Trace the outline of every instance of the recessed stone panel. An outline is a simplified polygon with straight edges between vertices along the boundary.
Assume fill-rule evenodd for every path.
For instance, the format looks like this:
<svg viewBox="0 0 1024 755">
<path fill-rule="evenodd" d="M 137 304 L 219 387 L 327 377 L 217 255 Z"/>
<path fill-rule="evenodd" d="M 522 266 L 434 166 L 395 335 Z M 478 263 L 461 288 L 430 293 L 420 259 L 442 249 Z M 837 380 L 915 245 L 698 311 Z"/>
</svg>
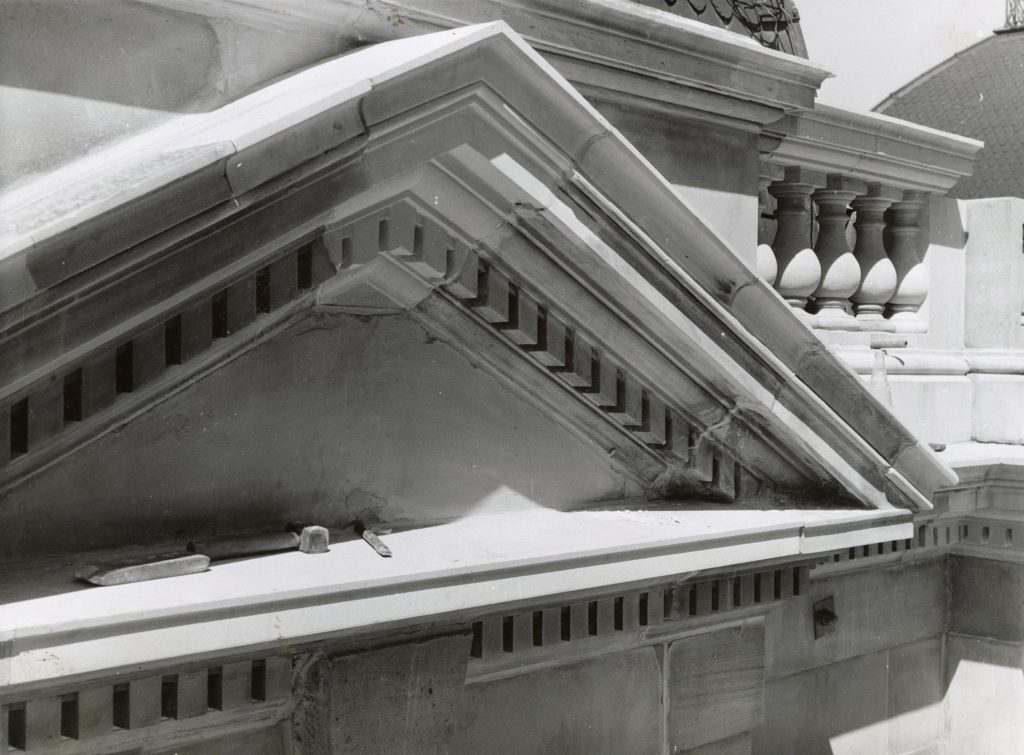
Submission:
<svg viewBox="0 0 1024 755">
<path fill-rule="evenodd" d="M 1009 641 L 1024 641 L 1024 568 L 1019 564 L 957 556 L 951 556 L 949 562 L 951 599 L 950 608 L 949 628 L 953 632 L 985 638 Z"/>
<path fill-rule="evenodd" d="M 688 750 L 750 730 L 760 723 L 763 707 L 764 681 L 764 631 L 762 625 L 744 625 L 739 627 L 714 631 L 678 640 L 668 647 L 668 740 L 670 750 Z"/>
<path fill-rule="evenodd" d="M 944 558 L 925 562 L 838 574 L 810 580 L 807 593 L 784 602 L 766 616 L 767 648 L 767 673 L 769 678 L 778 678 L 795 672 L 905 644 L 941 633 L 945 619 L 946 590 Z M 813 603 L 834 595 L 835 612 L 838 616 L 835 632 L 815 641 L 813 629 Z"/>
<path fill-rule="evenodd" d="M 979 638 L 949 635 L 946 647 L 946 694 L 947 728 L 946 753 L 1019 753 L 1024 739 L 1024 675 L 1021 670 L 1022 648 L 1020 643 L 1004 643 Z"/>
<path fill-rule="evenodd" d="M 911 430 L 923 440 L 934 443 L 952 443 L 970 441 L 972 431 L 972 399 L 975 387 L 970 379 L 962 375 L 889 375 L 888 379 L 894 413 Z"/>
<path fill-rule="evenodd" d="M 333 753 L 386 753 L 411 751 L 413 747 L 418 754 L 450 752 L 450 741 L 458 722 L 472 635 L 466 633 L 342 656 L 332 660 L 329 681 L 331 704 L 331 744 Z"/>
<path fill-rule="evenodd" d="M 889 659 L 889 728 L 890 752 L 897 753 L 911 752 L 938 741 L 943 735 L 942 638 L 938 636 L 891 649 Z"/>
<path fill-rule="evenodd" d="M 512 755 L 549 753 L 553 755 L 568 753 L 662 753 L 662 683 L 657 656 L 654 648 L 643 648 L 466 687 L 464 712 L 451 751 L 467 755 L 508 753 Z"/>
<path fill-rule="evenodd" d="M 1024 389 L 1024 375 L 971 375 L 974 390 L 973 397 L 973 440 L 981 442 L 1019 444 L 1024 443 L 1024 403 L 1020 398 Z"/>
<path fill-rule="evenodd" d="M 764 695 L 765 703 L 763 725 L 753 731 L 753 752 L 766 755 L 780 755 L 829 753 L 833 755 L 858 755 L 889 752 L 888 692 L 888 651 L 882 651 L 773 680 L 766 683 Z"/>
</svg>

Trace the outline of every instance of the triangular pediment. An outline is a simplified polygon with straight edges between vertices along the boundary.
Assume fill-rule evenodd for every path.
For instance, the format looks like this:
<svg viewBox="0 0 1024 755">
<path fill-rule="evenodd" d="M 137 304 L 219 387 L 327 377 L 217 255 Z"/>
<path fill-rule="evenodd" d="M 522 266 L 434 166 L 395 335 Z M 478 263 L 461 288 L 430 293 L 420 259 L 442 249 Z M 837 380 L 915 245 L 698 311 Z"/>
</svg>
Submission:
<svg viewBox="0 0 1024 755">
<path fill-rule="evenodd" d="M 794 499 L 823 506 L 844 500 L 871 507 L 926 506 L 933 489 L 949 479 L 945 468 L 798 322 L 781 299 L 695 215 L 656 171 L 565 81 L 500 22 L 368 48 L 281 82 L 217 112 L 211 127 L 177 143 L 193 160 L 175 161 L 163 181 L 157 169 L 137 191 L 112 195 L 72 213 L 77 221 L 14 236 L 0 264 L 10 303 L 0 315 L 0 404 L 11 442 L 4 450 L 0 484 L 13 487 L 315 310 L 373 317 L 403 312 L 453 344 L 577 434 L 603 446 L 655 496 L 726 500 L 755 496 L 776 506 Z"/>
</svg>

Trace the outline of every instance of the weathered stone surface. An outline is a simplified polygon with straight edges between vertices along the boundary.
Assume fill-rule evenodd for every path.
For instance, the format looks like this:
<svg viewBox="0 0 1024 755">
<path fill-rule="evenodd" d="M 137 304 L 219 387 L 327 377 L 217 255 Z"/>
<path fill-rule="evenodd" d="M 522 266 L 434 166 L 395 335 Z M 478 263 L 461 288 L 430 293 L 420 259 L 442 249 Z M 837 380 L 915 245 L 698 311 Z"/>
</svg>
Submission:
<svg viewBox="0 0 1024 755">
<path fill-rule="evenodd" d="M 1020 252 L 1020 231 L 1024 218 L 1024 198 L 1002 197 L 971 201 L 967 207 L 967 223 L 970 233 L 967 242 L 967 257 L 965 291 L 965 341 L 968 348 L 1024 348 L 1024 334 L 1020 325 L 1020 281 L 1024 271 L 1024 261 Z"/>
<path fill-rule="evenodd" d="M 154 676 L 133 681 L 129 683 L 129 695 L 130 703 L 128 725 L 128 729 L 137 729 L 153 725 L 159 722 L 161 718 L 161 689 L 162 677 Z"/>
<path fill-rule="evenodd" d="M 60 728 L 61 700 L 57 697 L 48 697 L 29 701 L 24 705 L 24 749 L 30 751 L 34 749 L 39 749 L 58 744 L 61 739 Z"/>
<path fill-rule="evenodd" d="M 766 617 L 767 648 L 766 665 L 768 678 L 777 678 L 800 671 L 934 636 L 942 632 L 945 618 L 946 591 L 944 559 L 841 574 L 810 580 L 810 589 L 806 594 L 782 603 Z M 835 597 L 835 611 L 838 616 L 835 632 L 819 640 L 814 640 L 812 607 L 815 602 L 831 595 Z"/>
<path fill-rule="evenodd" d="M 1024 568 L 1018 564 L 956 556 L 949 558 L 950 600 L 949 628 L 951 632 L 991 639 L 1009 641 L 1024 641 Z"/>
<path fill-rule="evenodd" d="M 83 547 L 104 547 L 177 537 L 221 536 L 239 527 L 278 529 L 291 519 L 329 526 L 345 525 L 363 509 L 374 509 L 384 518 L 437 521 L 477 511 L 508 510 L 538 503 L 563 508 L 579 501 L 621 497 L 626 482 L 600 447 L 588 445 L 414 323 L 398 317 L 363 322 L 350 316 L 306 322 L 234 361 L 136 420 L 117 434 L 105 436 L 9 495 L 0 515 L 0 552 L 12 555 L 65 549 L 70 532 Z M 199 490 L 219 491 L 215 508 Z"/>
<path fill-rule="evenodd" d="M 78 737 L 85 739 L 109 733 L 113 728 L 113 689 L 109 686 L 88 688 L 78 693 Z"/>
<path fill-rule="evenodd" d="M 755 218 L 757 211 L 757 197 L 750 187 L 756 187 L 758 164 L 753 158 L 757 151 L 750 134 L 731 132 L 677 119 L 668 120 L 618 105 L 598 103 L 599 109 L 658 169 L 672 184 L 681 197 L 701 213 L 702 217 L 748 261 L 752 263 L 756 245 L 756 224 L 734 222 L 739 217 Z"/>
<path fill-rule="evenodd" d="M 331 663 L 329 682 L 331 703 L 331 744 L 333 753 L 387 753 L 408 751 L 413 745 L 417 753 L 445 753 L 451 750 L 451 739 L 458 722 L 472 635 L 467 633 L 384 648 L 335 658 Z"/>
<path fill-rule="evenodd" d="M 286 732 L 281 724 L 251 731 L 233 732 L 229 734 L 160 750 L 153 750 L 154 755 L 285 755 L 293 751 L 286 745 Z"/>
<path fill-rule="evenodd" d="M 651 647 L 613 654 L 570 665 L 550 668 L 512 678 L 472 685 L 466 688 L 464 711 L 458 732 L 452 744 L 452 752 L 473 755 L 480 753 L 549 753 L 553 755 L 568 753 L 662 753 L 661 675 L 657 655 Z"/>
<path fill-rule="evenodd" d="M 290 718 L 290 731 L 291 743 L 296 755 L 329 755 L 331 751 L 331 696 L 329 663 L 322 654 L 308 654 L 297 659 L 297 680 L 295 694 L 295 705 Z"/>
<path fill-rule="evenodd" d="M 951 443 L 971 440 L 972 428 L 972 402 L 974 387 L 971 379 L 962 375 L 889 375 L 888 379 L 894 413 L 913 431 L 921 438 L 929 442 Z"/>
<path fill-rule="evenodd" d="M 338 52 L 338 42 L 328 36 L 282 34 L 281 30 L 227 16 L 212 18 L 170 9 L 126 4 L 86 4 L 79 7 L 26 3 L 12 6 L 0 42 L 10 86 L 5 94 L 13 106 L 4 132 L 11 143 L 0 161 L 0 184 L 7 185 L 58 166 L 178 115 L 213 108 L 272 78 Z M 106 54 L 116 44 L 117 57 Z"/>
<path fill-rule="evenodd" d="M 753 731 L 753 751 L 767 755 L 818 755 L 857 755 L 889 752 L 887 673 L 888 651 L 882 651 L 769 681 L 764 691 L 765 705 L 763 725 Z"/>
<path fill-rule="evenodd" d="M 949 635 L 946 648 L 946 692 L 945 703 L 948 717 L 946 747 L 947 753 L 969 753 L 981 755 L 997 755 L 1020 752 L 1024 736 L 1024 719 L 1020 716 L 1024 706 L 1024 675 L 1022 671 L 1022 648 L 1020 643 L 1004 643 L 972 637 Z"/>
<path fill-rule="evenodd" d="M 973 386 L 973 440 L 981 442 L 1019 444 L 1024 443 L 1024 403 L 1020 400 L 1024 392 L 1024 375 L 970 375 Z"/>
<path fill-rule="evenodd" d="M 749 733 L 744 733 L 736 736 L 714 742 L 686 751 L 683 755 L 749 755 L 752 751 L 751 737 Z"/>
<path fill-rule="evenodd" d="M 720 630 L 681 639 L 668 646 L 668 742 L 671 749 L 688 750 L 750 730 L 760 723 L 763 706 L 764 684 L 764 630 L 762 626 L 745 625 L 740 627 Z"/>
<path fill-rule="evenodd" d="M 896 753 L 910 752 L 937 742 L 944 735 L 942 660 L 942 637 L 934 637 L 891 649 L 889 653 L 889 752 Z"/>
<path fill-rule="evenodd" d="M 184 719 L 205 714 L 208 708 L 207 703 L 207 673 L 205 669 L 177 674 L 177 699 L 176 718 Z"/>
</svg>

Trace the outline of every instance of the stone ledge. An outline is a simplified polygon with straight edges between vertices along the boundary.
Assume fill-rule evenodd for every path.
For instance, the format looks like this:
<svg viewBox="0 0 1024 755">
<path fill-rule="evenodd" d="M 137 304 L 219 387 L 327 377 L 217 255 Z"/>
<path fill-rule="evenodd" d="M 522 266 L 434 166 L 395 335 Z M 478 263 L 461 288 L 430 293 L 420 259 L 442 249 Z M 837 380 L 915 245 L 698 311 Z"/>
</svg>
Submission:
<svg viewBox="0 0 1024 755">
<path fill-rule="evenodd" d="M 976 483 L 984 480 L 993 467 L 1011 468 L 998 470 L 1001 474 L 1013 470 L 1013 476 L 1018 479 L 1024 479 L 1024 445 L 968 442 L 948 445 L 939 455 L 950 467 L 956 470 L 961 480 L 961 484 L 971 481 Z"/>
<path fill-rule="evenodd" d="M 972 374 L 983 375 L 1024 375 L 1024 352 L 1017 350 L 933 350 L 914 348 L 886 349 L 885 363 L 887 375 L 942 375 L 959 376 Z M 857 346 L 830 344 L 830 349 L 839 360 L 859 374 L 868 375 L 872 373 L 874 353 L 867 345 Z"/>
<path fill-rule="evenodd" d="M 515 606 L 583 591 L 761 562 L 792 560 L 837 543 L 854 546 L 909 537 L 912 529 L 907 512 L 852 510 L 746 510 L 735 507 L 711 507 L 700 510 L 613 510 L 560 513 L 543 509 L 474 517 L 385 536 L 395 556 L 384 560 L 359 539 L 333 543 L 329 554 L 310 556 L 296 552 L 219 563 L 207 573 L 104 588 L 83 589 L 70 580 L 73 565 L 63 561 L 9 566 L 0 615 L 1 672 L 11 690 L 48 684 L 58 677 L 85 678 L 123 667 L 152 667 L 173 658 L 201 659 L 224 654 L 345 636 L 439 620 L 464 620 L 498 606 Z"/>
</svg>

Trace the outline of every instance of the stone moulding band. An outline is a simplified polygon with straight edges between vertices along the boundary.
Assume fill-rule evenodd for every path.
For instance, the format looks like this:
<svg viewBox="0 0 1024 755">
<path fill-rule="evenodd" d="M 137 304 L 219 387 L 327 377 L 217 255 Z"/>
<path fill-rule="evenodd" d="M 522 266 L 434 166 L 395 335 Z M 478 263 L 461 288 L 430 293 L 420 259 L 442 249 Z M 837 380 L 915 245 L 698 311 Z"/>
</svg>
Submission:
<svg viewBox="0 0 1024 755">
<path fill-rule="evenodd" d="M 0 744 L 21 752 L 51 752 L 53 747 L 73 755 L 120 750 L 158 741 L 164 746 L 188 742 L 202 733 L 239 731 L 270 725 L 287 717 L 292 694 L 292 662 L 288 656 L 262 656 L 223 659 L 212 665 L 178 664 L 162 669 L 154 669 L 36 691 L 22 697 L 5 695 L 0 700 Z"/>
<path fill-rule="evenodd" d="M 581 659 L 647 643 L 655 644 L 670 637 L 707 628 L 709 621 L 717 628 L 724 622 L 745 620 L 758 615 L 774 603 L 804 594 L 807 590 L 810 565 L 780 565 L 771 569 L 724 573 L 713 578 L 663 584 L 560 603 L 533 606 L 526 610 L 489 615 L 476 620 L 471 625 L 473 635 L 467 683 L 478 683 L 528 672 L 538 667 L 577 662 Z"/>
</svg>

